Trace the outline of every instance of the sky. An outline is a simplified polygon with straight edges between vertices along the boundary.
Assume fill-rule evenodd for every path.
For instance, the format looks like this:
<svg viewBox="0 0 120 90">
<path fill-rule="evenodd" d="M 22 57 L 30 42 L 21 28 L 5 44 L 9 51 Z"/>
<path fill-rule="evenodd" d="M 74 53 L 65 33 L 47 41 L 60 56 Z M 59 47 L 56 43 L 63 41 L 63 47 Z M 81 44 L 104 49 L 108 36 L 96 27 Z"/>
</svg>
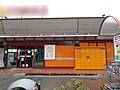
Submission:
<svg viewBox="0 0 120 90">
<path fill-rule="evenodd" d="M 14 5 L 12 6 L 18 5 L 16 6 L 24 5 L 28 6 L 35 5 L 47 5 L 49 10 L 49 11 L 47 16 L 42 16 L 45 17 L 101 17 L 104 13 L 106 16 L 110 15 L 115 17 L 119 19 L 120 21 L 120 0 L 0 0 L 0 7 L 1 5 L 3 6 Z"/>
</svg>

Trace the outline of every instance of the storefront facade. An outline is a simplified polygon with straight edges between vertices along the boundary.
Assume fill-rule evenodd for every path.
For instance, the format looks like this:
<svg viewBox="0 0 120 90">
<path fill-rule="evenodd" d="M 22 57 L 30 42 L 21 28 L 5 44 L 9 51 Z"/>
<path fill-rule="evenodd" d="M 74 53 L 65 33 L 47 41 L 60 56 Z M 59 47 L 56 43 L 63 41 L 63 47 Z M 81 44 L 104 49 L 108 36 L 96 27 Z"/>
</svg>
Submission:
<svg viewBox="0 0 120 90">
<path fill-rule="evenodd" d="M 64 41 L 64 44 L 63 41 L 58 41 L 51 44 L 52 43 L 51 42 L 46 42 L 42 43 L 38 42 L 30 43 L 32 42 L 15 42 L 13 43 L 9 42 L 4 51 L 4 56 L 5 64 L 6 68 L 44 68 L 53 67 L 51 68 L 58 67 L 56 68 L 60 67 L 65 68 L 65 67 L 69 68 L 80 69 L 104 69 L 107 62 L 108 63 L 110 62 L 108 61 L 113 61 L 114 56 L 113 49 L 113 42 L 110 40 L 106 42 L 106 41 L 93 40 L 89 40 L 85 41 L 86 40 L 81 40 L 79 44 L 75 44 L 78 42 L 76 41 Z M 48 51 L 48 55 L 51 54 L 53 56 L 46 56 L 47 54 L 45 56 L 45 47 L 48 46 L 54 46 L 54 55 L 51 51 L 50 53 Z M 110 59 L 111 60 L 106 60 L 106 59 Z M 54 56 L 54 58 L 50 58 Z M 98 67 L 98 68 L 96 67 L 97 65 Z M 94 61 L 94 66 L 93 64 Z M 96 38 L 95 36 L 94 38 Z M 46 58 L 47 57 L 49 58 Z M 79 62 L 80 61 L 82 62 Z M 93 66 L 95 67 L 92 67 Z"/>
<path fill-rule="evenodd" d="M 28 19 L 18 20 L 17 18 L 17 23 L 19 20 L 18 26 L 14 26 L 16 27 L 11 29 L 11 26 L 8 25 L 14 25 L 13 22 L 16 22 L 16 18 L 15 20 L 2 20 L 1 23 L 1 30 L 3 30 L 3 33 L 7 32 L 7 35 L 1 36 L 3 35 L 0 36 L 1 44 L 0 42 L 1 50 L 0 48 L 1 54 L 1 58 L 3 58 L 4 64 L 5 65 L 1 64 L 6 68 L 50 68 L 50 67 L 54 68 L 59 67 L 66 68 L 83 69 L 105 69 L 106 64 L 109 64 L 109 62 L 113 62 L 114 60 L 113 40 L 112 37 L 119 32 L 119 29 L 115 31 L 116 27 L 114 26 L 119 26 L 116 20 L 112 17 L 100 17 L 102 18 L 97 17 L 97 18 L 67 18 L 59 19 L 61 18 L 53 19 Z M 109 26 L 107 29 L 106 25 L 110 25 L 105 23 L 111 18 L 115 22 L 113 26 L 111 27 L 112 29 L 112 33 L 109 33 L 109 31 L 106 31 L 111 28 Z M 32 20 L 35 22 L 33 26 L 34 28 L 28 25 L 28 23 L 32 25 L 31 22 L 27 22 L 28 21 Z M 44 31 L 44 34 L 37 34 L 35 33 L 41 31 L 39 30 L 43 30 L 40 33 Z M 38 28 L 36 28 L 36 23 L 37 23 L 42 24 L 39 28 L 39 25 L 37 26 Z M 28 34 L 25 30 L 24 32 L 21 31 L 25 29 L 29 30 L 28 31 Z M 21 25 L 25 26 L 25 28 L 21 27 Z M 61 23 L 65 23 L 61 26 L 60 25 Z M 12 29 L 14 34 L 12 36 Z M 73 23 L 67 23 L 71 21 Z M 43 25 L 47 25 L 47 29 L 45 26 Z M 44 21 L 44 20 L 48 20 L 49 21 Z M 22 22 L 26 22 L 26 23 L 25 24 Z M 58 20 L 57 22 L 54 20 Z M 51 22 L 53 23 L 51 26 Z M 35 28 L 36 32 L 34 31 Z M 26 27 L 31 27 L 29 28 Z M 50 48 L 48 49 L 45 48 Z"/>
</svg>

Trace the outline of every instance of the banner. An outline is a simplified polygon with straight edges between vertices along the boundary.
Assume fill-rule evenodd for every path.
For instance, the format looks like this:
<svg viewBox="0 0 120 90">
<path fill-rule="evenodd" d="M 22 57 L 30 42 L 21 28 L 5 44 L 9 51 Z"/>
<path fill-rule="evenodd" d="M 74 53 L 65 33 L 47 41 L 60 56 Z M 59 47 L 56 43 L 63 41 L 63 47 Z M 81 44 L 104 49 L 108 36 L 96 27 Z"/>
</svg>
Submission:
<svg viewBox="0 0 120 90">
<path fill-rule="evenodd" d="M 44 59 L 47 60 L 55 60 L 55 45 L 45 45 L 44 48 Z"/>
<path fill-rule="evenodd" d="M 120 61 L 120 34 L 118 34 L 114 36 L 114 51 L 115 61 Z"/>
</svg>

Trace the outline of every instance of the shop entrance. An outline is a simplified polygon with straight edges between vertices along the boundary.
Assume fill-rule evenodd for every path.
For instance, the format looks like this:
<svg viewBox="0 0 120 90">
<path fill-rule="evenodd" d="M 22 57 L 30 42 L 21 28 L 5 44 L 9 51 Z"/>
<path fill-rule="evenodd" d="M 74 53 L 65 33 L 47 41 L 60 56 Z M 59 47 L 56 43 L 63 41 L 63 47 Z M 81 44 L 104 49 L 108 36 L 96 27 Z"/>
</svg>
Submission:
<svg viewBox="0 0 120 90">
<path fill-rule="evenodd" d="M 43 60 L 44 62 L 44 46 L 11 46 L 6 50 L 5 51 L 5 58 L 6 56 L 5 60 L 7 61 L 7 67 L 14 67 L 23 68 L 38 67 L 43 67 L 44 63 Z"/>
<path fill-rule="evenodd" d="M 33 65 L 34 56 L 33 51 L 34 53 L 33 48 L 34 47 L 29 47 L 22 46 L 18 47 L 18 54 L 17 67 L 32 67 L 33 66 L 32 63 Z"/>
<path fill-rule="evenodd" d="M 39 66 L 43 66 L 43 55 L 44 57 L 43 53 L 44 54 L 43 50 L 44 50 L 43 46 L 39 46 L 35 47 L 31 46 L 25 46 L 27 47 L 23 46 L 22 47 L 18 47 L 18 58 L 17 63 L 18 61 L 17 67 L 28 67 Z"/>
</svg>

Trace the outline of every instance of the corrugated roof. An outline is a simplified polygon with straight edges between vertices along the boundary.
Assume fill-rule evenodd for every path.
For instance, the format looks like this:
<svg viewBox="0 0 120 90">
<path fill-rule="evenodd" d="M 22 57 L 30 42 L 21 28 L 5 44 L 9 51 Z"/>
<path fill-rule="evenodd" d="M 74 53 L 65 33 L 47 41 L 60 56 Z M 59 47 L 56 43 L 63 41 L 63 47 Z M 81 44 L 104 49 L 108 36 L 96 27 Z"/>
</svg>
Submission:
<svg viewBox="0 0 120 90">
<path fill-rule="evenodd" d="M 31 18 L 7 19 L 0 19 L 0 38 L 20 37 L 70 37 L 68 36 L 72 37 L 89 36 L 91 35 L 96 36 L 100 35 L 99 36 L 107 37 L 105 36 L 112 36 L 120 32 L 119 27 L 118 27 L 120 24 L 119 20 L 111 16 L 106 16 L 108 17 L 77 17 L 69 18 L 71 17 L 65 18 Z"/>
<path fill-rule="evenodd" d="M 103 20 L 103 17 L 89 18 L 85 17 L 87 18 L 50 18 L 46 19 L 48 18 L 43 19 L 45 18 L 39 19 L 7 19 L 1 20 L 0 27 L 0 35 L 4 34 L 5 35 L 21 35 L 26 36 L 27 34 L 27 36 L 31 35 L 35 36 L 36 35 L 42 35 L 40 34 L 45 35 L 76 35 L 76 33 L 79 35 L 86 35 L 90 34 L 94 35 L 95 33 L 95 35 L 99 33 L 99 29 L 100 25 Z"/>
</svg>

